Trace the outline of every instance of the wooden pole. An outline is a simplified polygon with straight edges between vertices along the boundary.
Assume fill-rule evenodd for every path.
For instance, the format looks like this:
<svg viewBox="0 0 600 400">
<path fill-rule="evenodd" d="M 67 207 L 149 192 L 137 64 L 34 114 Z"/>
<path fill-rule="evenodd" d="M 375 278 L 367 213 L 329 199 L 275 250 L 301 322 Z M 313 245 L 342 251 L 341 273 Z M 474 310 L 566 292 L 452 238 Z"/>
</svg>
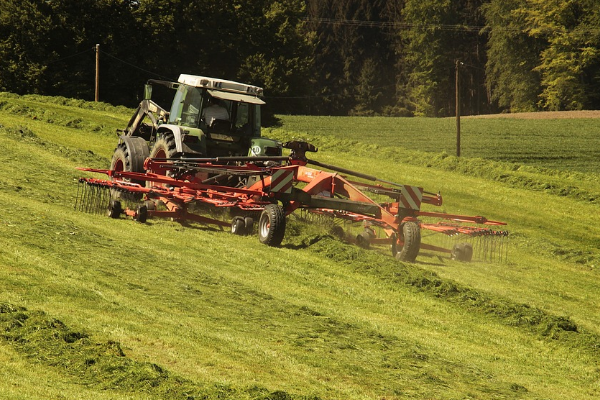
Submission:
<svg viewBox="0 0 600 400">
<path fill-rule="evenodd" d="M 462 63 L 458 60 L 456 60 L 455 80 L 456 94 L 455 92 L 456 102 L 456 153 L 457 157 L 460 157 L 461 150 L 460 135 L 460 90 L 459 77 L 460 79 L 459 67 Z"/>
<path fill-rule="evenodd" d="M 99 100 L 99 49 L 100 45 L 96 44 L 96 65 L 95 86 L 95 101 L 98 102 Z"/>
</svg>

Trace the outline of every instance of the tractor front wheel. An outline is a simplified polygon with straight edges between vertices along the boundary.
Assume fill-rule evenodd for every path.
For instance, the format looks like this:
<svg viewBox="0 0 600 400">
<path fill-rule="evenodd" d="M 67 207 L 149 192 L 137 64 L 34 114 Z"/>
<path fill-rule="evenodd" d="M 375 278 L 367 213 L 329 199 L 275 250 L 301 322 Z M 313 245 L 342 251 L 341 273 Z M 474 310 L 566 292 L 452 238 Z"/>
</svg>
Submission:
<svg viewBox="0 0 600 400">
<path fill-rule="evenodd" d="M 167 133 L 159 136 L 151 149 L 149 157 L 163 160 L 175 158 L 177 154 L 176 144 L 174 135 L 171 133 Z M 148 172 L 160 175 L 165 175 L 173 178 L 173 173 L 170 171 L 166 171 L 162 169 L 157 170 L 148 170 Z M 156 185 L 160 186 L 164 186 L 163 184 L 159 184 L 149 181 L 146 184 L 147 188 Z"/>
<path fill-rule="evenodd" d="M 401 261 L 414 262 L 419 252 L 421 241 L 420 227 L 418 223 L 414 221 L 406 221 L 401 226 L 401 236 L 403 243 L 402 249 L 395 254 L 396 258 Z"/>
<path fill-rule="evenodd" d="M 286 216 L 283 207 L 276 204 L 268 204 L 262 212 L 259 221 L 258 233 L 260 242 L 270 246 L 279 246 L 283 239 L 285 233 L 286 223 Z"/>
<path fill-rule="evenodd" d="M 177 152 L 175 138 L 173 134 L 170 133 L 159 136 L 151 150 L 150 154 L 150 158 L 167 159 L 174 158 Z"/>
</svg>

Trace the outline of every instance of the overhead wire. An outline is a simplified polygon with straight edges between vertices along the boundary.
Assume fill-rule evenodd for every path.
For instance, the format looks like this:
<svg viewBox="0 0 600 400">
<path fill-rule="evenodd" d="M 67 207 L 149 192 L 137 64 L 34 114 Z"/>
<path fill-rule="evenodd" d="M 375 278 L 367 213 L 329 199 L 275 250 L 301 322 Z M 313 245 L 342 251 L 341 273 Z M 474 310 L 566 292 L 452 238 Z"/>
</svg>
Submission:
<svg viewBox="0 0 600 400">
<path fill-rule="evenodd" d="M 162 79 L 171 80 L 169 81 L 174 81 L 171 77 L 167 77 L 158 73 L 141 68 L 138 66 L 134 64 L 121 59 L 115 56 L 100 49 L 99 50 L 100 54 L 106 55 L 120 62 L 133 68 L 149 74 L 153 75 Z"/>
<path fill-rule="evenodd" d="M 319 24 L 338 25 L 364 27 L 382 28 L 403 29 L 412 29 L 417 28 L 430 30 L 461 31 L 467 31 L 478 32 L 487 27 L 485 26 L 476 26 L 460 24 L 420 24 L 406 23 L 391 21 L 377 21 L 355 20 L 340 19 L 320 18 L 306 18 L 305 21 Z"/>
<path fill-rule="evenodd" d="M 488 25 L 449 24 L 436 24 L 414 23 L 409 23 L 393 21 L 379 21 L 357 20 L 322 18 L 307 18 L 303 19 L 307 22 L 320 24 L 363 27 L 382 28 L 387 28 L 401 30 L 417 29 L 424 30 L 434 30 L 460 32 L 473 32 L 480 33 L 485 30 L 492 28 Z M 496 27 L 492 29 L 507 32 L 523 32 L 535 28 L 534 26 L 511 27 L 506 26 L 502 27 Z M 574 31 L 591 34 L 600 34 L 600 28 L 586 27 L 579 26 L 569 32 Z M 556 27 L 557 32 L 562 30 L 558 27 Z"/>
<path fill-rule="evenodd" d="M 58 59 L 48 62 L 47 61 L 47 65 L 49 65 L 58 62 L 63 61 L 67 59 L 73 58 L 92 51 L 95 51 L 95 48 L 92 48 L 85 50 L 68 56 L 62 57 Z"/>
</svg>

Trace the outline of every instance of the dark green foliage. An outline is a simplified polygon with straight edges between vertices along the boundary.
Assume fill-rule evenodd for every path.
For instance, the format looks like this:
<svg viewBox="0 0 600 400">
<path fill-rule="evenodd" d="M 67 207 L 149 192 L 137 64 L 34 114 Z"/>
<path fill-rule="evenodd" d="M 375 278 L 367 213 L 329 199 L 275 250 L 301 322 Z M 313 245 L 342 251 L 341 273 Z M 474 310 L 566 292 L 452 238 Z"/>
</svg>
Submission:
<svg viewBox="0 0 600 400">
<path fill-rule="evenodd" d="M 385 105 L 394 104 L 395 92 L 395 67 L 393 14 L 389 6 L 396 2 L 355 0 L 349 1 L 330 0 L 318 1 L 308 1 L 308 30 L 315 35 L 315 53 L 311 79 L 314 90 L 311 99 L 306 101 L 310 103 L 310 108 L 301 110 L 306 113 L 345 115 L 350 111 L 355 115 L 381 114 Z"/>
<path fill-rule="evenodd" d="M 406 96 L 407 107 L 417 115 L 432 116 L 444 116 L 455 115 L 455 65 L 458 60 L 461 64 L 461 108 L 464 114 L 469 115 L 490 112 L 483 88 L 484 77 L 480 67 L 485 64 L 484 40 L 480 36 L 477 28 L 485 24 L 480 8 L 483 1 L 458 2 L 454 1 L 422 0 L 407 0 L 402 13 L 407 28 L 399 33 L 402 45 L 400 49 L 403 55 L 401 67 L 409 70 L 401 88 Z"/>
<path fill-rule="evenodd" d="M 513 111 L 594 109 L 599 106 L 597 93 L 600 37 L 598 29 L 598 7 L 596 2 L 585 0 L 558 2 L 514 0 L 508 1 L 493 0 L 483 8 L 488 24 L 488 48 L 487 81 L 493 97 L 500 105 Z"/>
<path fill-rule="evenodd" d="M 537 95 L 541 89 L 539 72 L 535 71 L 543 43 L 535 38 L 529 36 L 525 31 L 526 22 L 524 17 L 514 11 L 524 4 L 524 0 L 511 0 L 509 1 L 492 1 L 484 6 L 483 10 L 488 24 L 486 31 L 488 35 L 488 61 L 486 66 L 487 78 L 487 84 L 493 100 L 497 101 L 499 106 L 515 112 L 530 111 L 536 111 Z"/>
<path fill-rule="evenodd" d="M 37 0 L 0 0 L 0 7 L 0 56 L 0 89 L 18 93 L 37 93 L 66 96 L 92 100 L 94 96 L 95 62 L 95 46 L 100 43 L 100 98 L 110 103 L 132 106 L 138 103 L 143 83 L 150 78 L 176 80 L 180 73 L 202 74 L 230 79 L 245 79 L 254 84 L 268 86 L 272 95 L 299 91 L 307 86 L 299 84 L 306 78 L 309 51 L 307 36 L 302 32 L 303 2 L 295 0 L 279 1 L 267 0 L 241 4 L 236 1 L 172 1 L 167 4 L 153 1 L 105 0 L 86 2 L 63 0 L 48 2 Z"/>
<path fill-rule="evenodd" d="M 35 93 L 92 100 L 94 95 L 96 43 L 100 45 L 100 98 L 108 103 L 135 106 L 140 99 L 142 85 L 148 78 L 174 80 L 182 73 L 215 76 L 265 86 L 271 113 L 337 115 L 448 116 L 455 115 L 455 64 L 460 61 L 460 104 L 463 115 L 483 114 L 497 111 L 564 110 L 598 108 L 600 104 L 599 13 L 596 1 L 549 2 L 541 0 L 482 1 L 416 0 L 259 0 L 245 3 L 237 0 L 174 0 L 167 3 L 148 0 L 102 0 L 87 2 L 68 0 L 0 0 L 0 89 L 21 94 Z"/>
</svg>

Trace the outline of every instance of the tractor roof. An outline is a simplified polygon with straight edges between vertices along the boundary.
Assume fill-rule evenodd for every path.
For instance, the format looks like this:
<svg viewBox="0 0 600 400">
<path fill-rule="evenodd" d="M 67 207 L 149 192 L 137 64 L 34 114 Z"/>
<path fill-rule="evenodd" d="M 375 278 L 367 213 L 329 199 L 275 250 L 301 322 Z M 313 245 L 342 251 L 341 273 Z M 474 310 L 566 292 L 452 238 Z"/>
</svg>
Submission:
<svg viewBox="0 0 600 400">
<path fill-rule="evenodd" d="M 240 94 L 249 95 L 258 97 L 263 95 L 263 88 L 238 82 L 209 77 L 181 74 L 177 82 L 192 86 L 205 88 L 213 90 Z"/>
</svg>

